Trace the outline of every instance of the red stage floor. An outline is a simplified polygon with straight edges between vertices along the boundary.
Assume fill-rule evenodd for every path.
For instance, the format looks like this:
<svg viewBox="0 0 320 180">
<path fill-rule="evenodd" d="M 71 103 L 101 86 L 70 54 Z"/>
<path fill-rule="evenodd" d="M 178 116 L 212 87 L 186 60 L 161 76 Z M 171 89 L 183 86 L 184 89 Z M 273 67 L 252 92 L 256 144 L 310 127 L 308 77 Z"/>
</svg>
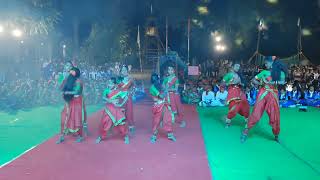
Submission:
<svg viewBox="0 0 320 180">
<path fill-rule="evenodd" d="M 198 117 L 195 107 L 189 106 L 184 106 L 185 118 L 187 121 L 187 127 L 183 129 L 177 127 L 175 132 L 177 139 L 175 143 L 168 140 L 164 136 L 160 136 L 156 144 L 149 143 L 149 139 L 151 134 L 151 102 L 144 101 L 139 104 L 134 105 L 134 114 L 137 128 L 135 136 L 131 137 L 129 145 L 124 144 L 121 138 L 117 135 L 113 136 L 99 144 L 95 144 L 95 139 L 97 136 L 98 122 L 95 113 L 89 120 L 89 128 L 91 135 L 84 142 L 79 144 L 74 142 L 74 138 L 67 138 L 65 143 L 56 146 L 57 136 L 40 145 L 22 156 L 16 160 L 0 169 L 0 180 L 7 180 L 93 180 L 196 180 L 212 180 Z"/>
</svg>

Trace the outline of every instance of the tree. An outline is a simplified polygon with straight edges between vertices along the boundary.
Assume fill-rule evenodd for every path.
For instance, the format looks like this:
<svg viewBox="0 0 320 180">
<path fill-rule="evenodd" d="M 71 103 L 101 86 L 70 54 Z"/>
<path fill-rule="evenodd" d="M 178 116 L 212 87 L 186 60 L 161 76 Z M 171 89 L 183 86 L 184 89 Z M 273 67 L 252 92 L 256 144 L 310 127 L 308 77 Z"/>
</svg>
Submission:
<svg viewBox="0 0 320 180">
<path fill-rule="evenodd" d="M 15 0 L 2 0 L 1 5 L 0 12 L 0 16 L 3 17 L 0 22 L 8 27 L 13 28 L 19 28 L 24 30 L 27 35 L 32 35 L 43 34 L 47 35 L 50 31 L 54 29 L 54 25 L 59 21 L 60 17 L 60 13 L 54 8 L 49 0 L 27 0 L 23 1 Z"/>
<path fill-rule="evenodd" d="M 91 32 L 89 36 L 82 46 L 80 55 L 80 59 L 91 62 L 97 63 L 99 64 L 104 63 L 107 61 L 124 61 L 128 57 L 133 54 L 132 46 L 129 46 L 129 36 L 128 29 L 124 22 L 118 22 L 114 24 L 107 24 L 97 23 L 92 26 Z"/>
</svg>

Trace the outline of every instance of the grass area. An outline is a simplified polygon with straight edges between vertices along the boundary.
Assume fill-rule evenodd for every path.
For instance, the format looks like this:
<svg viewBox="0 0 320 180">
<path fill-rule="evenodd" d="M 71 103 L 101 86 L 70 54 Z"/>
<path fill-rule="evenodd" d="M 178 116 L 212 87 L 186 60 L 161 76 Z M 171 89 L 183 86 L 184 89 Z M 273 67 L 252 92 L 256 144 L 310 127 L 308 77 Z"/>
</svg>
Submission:
<svg viewBox="0 0 320 180">
<path fill-rule="evenodd" d="M 223 121 L 228 110 L 226 107 L 208 108 L 198 108 L 198 109 L 210 167 L 214 178 L 218 180 L 243 180 L 265 180 L 270 179 L 274 180 L 293 179 L 304 179 L 313 180 L 320 179 L 319 175 L 316 171 L 320 172 L 320 145 L 319 140 L 320 136 L 319 131 L 320 127 L 319 114 L 319 109 L 309 108 L 307 112 L 300 112 L 296 109 L 281 109 L 281 127 L 280 138 L 281 144 L 276 143 L 273 138 L 272 130 L 268 123 L 268 118 L 265 113 L 259 124 L 250 131 L 248 139 L 244 144 L 240 144 L 240 136 L 244 126 L 244 122 L 242 116 L 237 116 L 233 121 L 233 126 L 225 130 Z"/>
<path fill-rule="evenodd" d="M 60 114 L 62 110 L 63 106 L 57 107 L 48 106 L 50 107 L 43 107 L 35 108 L 31 110 L 27 111 L 20 111 L 16 114 L 12 115 L 2 112 L 0 112 L 0 165 L 1 165 L 13 159 L 18 156 L 22 153 L 31 148 L 43 142 L 53 136 L 60 132 Z M 88 113 L 98 110 L 99 106 L 93 106 L 88 108 Z"/>
</svg>

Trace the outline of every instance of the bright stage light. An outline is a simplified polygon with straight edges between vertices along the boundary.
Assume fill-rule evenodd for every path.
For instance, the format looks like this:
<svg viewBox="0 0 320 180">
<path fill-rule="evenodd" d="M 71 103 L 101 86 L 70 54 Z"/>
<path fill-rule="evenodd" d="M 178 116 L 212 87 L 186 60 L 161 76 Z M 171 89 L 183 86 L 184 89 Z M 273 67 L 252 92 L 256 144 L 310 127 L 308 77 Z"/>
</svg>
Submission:
<svg viewBox="0 0 320 180">
<path fill-rule="evenodd" d="M 277 4 L 278 2 L 278 0 L 267 0 L 268 3 L 273 4 Z"/>
<path fill-rule="evenodd" d="M 199 14 L 201 15 L 205 15 L 209 14 L 209 11 L 207 7 L 205 6 L 199 6 L 197 9 Z"/>
<path fill-rule="evenodd" d="M 226 46 L 224 45 L 219 44 L 217 45 L 216 45 L 215 49 L 217 50 L 215 51 L 222 52 L 226 50 Z"/>
<path fill-rule="evenodd" d="M 216 42 L 220 42 L 222 39 L 222 37 L 220 36 L 216 36 L 215 39 Z"/>
<path fill-rule="evenodd" d="M 4 32 L 4 28 L 1 24 L 0 27 L 0 33 Z"/>
<path fill-rule="evenodd" d="M 12 31 L 12 35 L 15 37 L 21 37 L 22 35 L 22 31 L 18 29 L 15 29 Z"/>
<path fill-rule="evenodd" d="M 216 45 L 216 47 L 215 47 L 217 51 L 220 51 L 221 49 L 221 45 Z"/>
<path fill-rule="evenodd" d="M 63 45 L 63 48 L 66 48 L 66 45 Z"/>
<path fill-rule="evenodd" d="M 302 29 L 302 35 L 305 36 L 311 36 L 312 34 L 311 30 L 306 28 Z"/>
<path fill-rule="evenodd" d="M 23 40 L 19 42 L 22 44 L 25 42 Z"/>
</svg>

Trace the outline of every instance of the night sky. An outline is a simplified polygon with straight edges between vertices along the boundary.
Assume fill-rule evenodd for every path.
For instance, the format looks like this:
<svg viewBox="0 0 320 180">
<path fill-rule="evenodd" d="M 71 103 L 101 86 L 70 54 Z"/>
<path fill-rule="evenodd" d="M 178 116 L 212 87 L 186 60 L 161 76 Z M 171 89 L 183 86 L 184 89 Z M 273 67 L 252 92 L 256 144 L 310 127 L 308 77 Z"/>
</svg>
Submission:
<svg viewBox="0 0 320 180">
<path fill-rule="evenodd" d="M 248 29 L 243 33 L 246 43 L 240 49 L 233 44 L 225 57 L 236 59 L 247 59 L 254 53 L 256 45 L 257 30 L 254 26 L 258 23 L 258 15 L 256 18 L 253 12 L 258 12 L 259 16 L 267 20 L 268 29 L 263 34 L 261 44 L 261 53 L 268 55 L 274 54 L 283 57 L 289 56 L 297 52 L 297 38 L 298 34 L 297 19 L 301 18 L 302 28 L 310 31 L 313 35 L 303 36 L 303 50 L 306 56 L 316 63 L 320 63 L 320 51 L 319 47 L 320 33 L 320 9 L 318 0 L 251 0 L 242 1 L 236 0 L 89 0 L 54 0 L 54 7 L 63 14 L 60 21 L 56 26 L 56 30 L 61 31 L 65 38 L 71 38 L 73 34 L 72 24 L 75 17 L 79 20 L 79 27 L 80 45 L 88 36 L 91 30 L 92 24 L 102 21 L 105 23 L 116 21 L 124 21 L 127 26 L 130 30 L 131 41 L 136 41 L 136 29 L 138 25 L 144 26 L 147 18 L 150 14 L 150 5 L 153 5 L 154 16 L 157 17 L 161 38 L 164 42 L 164 38 L 165 17 L 169 17 L 169 35 L 170 41 L 169 46 L 184 56 L 186 53 L 186 26 L 188 18 L 196 19 L 202 22 L 202 27 L 192 24 L 191 39 L 192 56 L 200 57 L 202 59 L 213 57 L 215 56 L 209 38 L 209 32 L 222 29 L 226 32 L 236 34 L 239 29 Z M 208 8 L 209 14 L 205 15 L 200 15 L 197 9 L 200 5 Z M 230 37 L 226 37 L 230 42 L 234 42 L 235 37 L 230 35 Z M 277 1 L 273 5 L 269 1 Z"/>
</svg>

